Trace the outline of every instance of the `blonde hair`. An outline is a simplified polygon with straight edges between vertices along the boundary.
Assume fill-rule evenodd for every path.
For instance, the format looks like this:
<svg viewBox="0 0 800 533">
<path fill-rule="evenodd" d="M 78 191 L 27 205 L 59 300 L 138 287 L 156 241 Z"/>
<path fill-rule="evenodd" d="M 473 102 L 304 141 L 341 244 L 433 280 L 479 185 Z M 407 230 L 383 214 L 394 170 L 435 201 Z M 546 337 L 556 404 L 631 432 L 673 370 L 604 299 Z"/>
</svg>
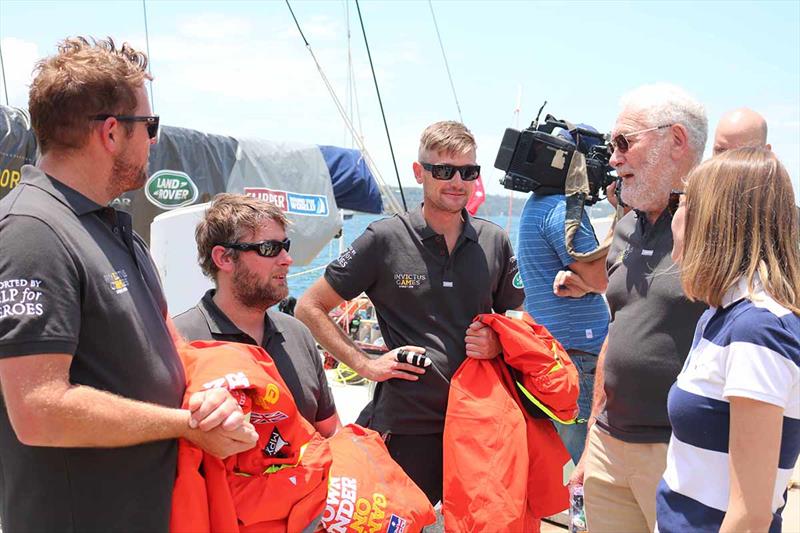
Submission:
<svg viewBox="0 0 800 533">
<path fill-rule="evenodd" d="M 195 231 L 195 237 L 198 253 L 198 262 L 204 274 L 215 281 L 218 268 L 212 257 L 212 251 L 214 247 L 222 243 L 235 243 L 248 236 L 255 234 L 262 225 L 268 220 L 272 220 L 285 229 L 289 222 L 283 211 L 275 204 L 243 194 L 221 193 L 216 195 L 212 203 L 205 213 L 204 217 L 198 224 Z M 235 260 L 238 256 L 238 252 L 234 250 L 227 250 Z"/>
<path fill-rule="evenodd" d="M 92 128 L 98 122 L 92 122 L 90 117 L 102 114 L 132 115 L 137 107 L 137 89 L 143 87 L 145 80 L 153 79 L 147 72 L 147 56 L 125 43 L 119 48 L 110 37 L 104 40 L 97 40 L 78 37 L 66 39 L 58 44 L 58 54 L 39 61 L 34 68 L 35 76 L 30 88 L 28 105 L 33 129 L 39 141 L 41 152 L 45 153 L 52 148 L 65 149 L 78 149 L 86 144 Z M 124 127 L 129 135 L 133 128 L 133 123 L 125 123 Z"/>
<path fill-rule="evenodd" d="M 785 168 L 771 151 L 757 148 L 742 148 L 726 152 L 701 164 L 689 173 L 685 204 L 685 225 L 681 279 L 685 293 L 690 299 L 703 301 L 712 306 L 721 306 L 723 295 L 741 278 L 746 279 L 750 295 L 754 292 L 756 276 L 765 290 L 776 302 L 800 315 L 800 232 L 791 181 Z"/>
<path fill-rule="evenodd" d="M 473 135 L 465 125 L 456 121 L 440 121 L 429 126 L 423 131 L 420 142 L 418 154 L 419 160 L 424 162 L 425 154 L 430 153 L 466 154 L 472 150 L 476 149 L 477 144 Z"/>
</svg>

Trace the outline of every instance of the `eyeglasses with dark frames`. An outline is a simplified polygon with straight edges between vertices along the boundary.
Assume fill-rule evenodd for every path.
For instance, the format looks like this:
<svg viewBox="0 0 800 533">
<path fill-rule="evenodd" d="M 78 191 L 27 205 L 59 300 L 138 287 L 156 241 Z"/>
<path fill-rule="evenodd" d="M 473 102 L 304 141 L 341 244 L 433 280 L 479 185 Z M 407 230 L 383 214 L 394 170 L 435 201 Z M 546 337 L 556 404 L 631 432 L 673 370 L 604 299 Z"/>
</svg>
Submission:
<svg viewBox="0 0 800 533">
<path fill-rule="evenodd" d="M 420 162 L 421 166 L 426 170 L 430 172 L 433 178 L 439 180 L 452 180 L 457 170 L 460 174 L 462 181 L 474 181 L 480 177 L 480 165 L 472 165 L 456 166 L 448 164 L 433 164 Z"/>
<path fill-rule="evenodd" d="M 616 150 L 623 154 L 628 151 L 632 142 L 629 138 L 646 133 L 656 131 L 673 126 L 673 124 L 666 124 L 663 125 L 623 134 L 618 134 L 609 142 L 609 146 L 612 153 Z"/>
<path fill-rule="evenodd" d="M 159 116 L 147 116 L 125 115 L 100 114 L 91 117 L 92 120 L 103 121 L 107 120 L 109 118 L 114 118 L 121 122 L 143 122 L 146 126 L 148 135 L 150 139 L 155 139 L 158 134 L 160 120 Z"/>
<path fill-rule="evenodd" d="M 680 204 L 680 197 L 686 193 L 684 191 L 676 190 L 672 190 L 670 193 L 667 206 L 667 211 L 673 218 L 678 209 Z"/>
<path fill-rule="evenodd" d="M 287 238 L 283 240 L 268 240 L 250 243 L 245 242 L 229 243 L 219 243 L 220 246 L 241 251 L 255 251 L 259 256 L 271 258 L 278 256 L 282 249 L 289 253 L 291 240 Z"/>
</svg>

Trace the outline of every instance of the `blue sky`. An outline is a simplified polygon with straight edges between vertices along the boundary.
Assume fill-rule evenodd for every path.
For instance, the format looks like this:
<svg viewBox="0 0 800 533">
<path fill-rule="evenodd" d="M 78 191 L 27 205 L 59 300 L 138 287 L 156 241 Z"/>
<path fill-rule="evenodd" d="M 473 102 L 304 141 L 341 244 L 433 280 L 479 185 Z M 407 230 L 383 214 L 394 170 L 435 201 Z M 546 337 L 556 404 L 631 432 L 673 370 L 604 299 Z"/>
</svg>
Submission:
<svg viewBox="0 0 800 533">
<path fill-rule="evenodd" d="M 762 113 L 769 121 L 771 145 L 789 170 L 798 198 L 800 170 L 800 2 L 680 2 L 534 2 L 440 1 L 432 2 L 465 121 L 479 141 L 478 157 L 489 193 L 502 193 L 492 164 L 505 127 L 514 125 L 514 110 L 521 90 L 521 126 L 529 124 L 543 100 L 548 100 L 547 111 L 559 117 L 609 131 L 617 114 L 620 95 L 643 83 L 666 81 L 681 85 L 706 105 L 711 135 L 721 114 L 735 107 L 748 106 Z M 147 0 L 155 109 L 165 124 L 240 136 L 351 146 L 351 141 L 283 2 L 199 2 Z M 413 184 L 412 166 L 421 129 L 435 120 L 458 117 L 427 1 L 367 1 L 360 4 L 403 183 Z M 49 2 L 0 0 L 0 28 L 10 104 L 25 107 L 31 68 L 36 59 L 54 52 L 57 41 L 68 35 L 112 36 L 145 48 L 145 30 L 141 1 L 87 1 Z M 347 9 L 350 16 L 350 43 L 359 113 L 353 116 L 386 182 L 395 180 L 354 2 L 336 1 L 295 1 L 291 3 L 313 49 L 343 104 L 348 105 L 348 70 Z"/>
</svg>

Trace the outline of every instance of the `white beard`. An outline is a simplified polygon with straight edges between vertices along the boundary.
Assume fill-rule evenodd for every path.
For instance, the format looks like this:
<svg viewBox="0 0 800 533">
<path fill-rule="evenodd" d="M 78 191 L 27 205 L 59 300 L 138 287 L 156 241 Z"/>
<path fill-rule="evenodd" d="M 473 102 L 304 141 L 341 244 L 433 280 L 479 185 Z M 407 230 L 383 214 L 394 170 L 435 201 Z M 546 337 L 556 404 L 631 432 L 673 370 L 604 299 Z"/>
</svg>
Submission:
<svg viewBox="0 0 800 533">
<path fill-rule="evenodd" d="M 623 183 L 622 191 L 622 199 L 625 204 L 642 211 L 654 211 L 665 205 L 672 189 L 673 179 L 677 166 L 669 157 L 662 157 L 664 150 L 664 144 L 658 144 L 648 153 L 644 163 L 634 174 L 634 180 Z M 625 171 L 624 166 L 621 171 Z"/>
</svg>

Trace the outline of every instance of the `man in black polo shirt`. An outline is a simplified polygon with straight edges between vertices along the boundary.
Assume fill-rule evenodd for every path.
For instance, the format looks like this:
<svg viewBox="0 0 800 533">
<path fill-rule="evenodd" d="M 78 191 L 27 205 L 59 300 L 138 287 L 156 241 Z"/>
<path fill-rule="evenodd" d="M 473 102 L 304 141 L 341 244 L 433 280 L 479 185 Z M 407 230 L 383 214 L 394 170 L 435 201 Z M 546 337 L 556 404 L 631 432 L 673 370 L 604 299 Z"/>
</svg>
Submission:
<svg viewBox="0 0 800 533">
<path fill-rule="evenodd" d="M 593 406 L 585 452 L 570 482 L 583 483 L 588 526 L 592 532 L 653 531 L 655 524 L 655 501 L 656 489 L 665 468 L 667 447 L 671 432 L 667 411 L 667 395 L 688 354 L 697 321 L 705 308 L 705 304 L 689 302 L 683 294 L 678 267 L 672 261 L 671 211 L 668 207 L 671 190 L 683 190 L 683 177 L 701 160 L 707 136 L 707 120 L 703 106 L 678 87 L 660 84 L 638 88 L 623 98 L 621 112 L 612 131 L 613 154 L 610 162 L 622 179 L 622 200 L 634 209 L 618 222 L 607 260 L 609 281 L 606 294 L 611 313 L 609 333 L 600 353 L 596 373 Z"/>
<path fill-rule="evenodd" d="M 490 358 L 501 352 L 499 343 L 492 329 L 471 321 L 476 314 L 520 308 L 525 293 L 513 283 L 518 267 L 507 235 L 498 225 L 470 216 L 464 208 L 481 169 L 476 165 L 475 139 L 462 123 L 436 122 L 423 132 L 419 149 L 419 160 L 413 164 L 414 175 L 424 190 L 424 204 L 411 212 L 372 223 L 346 252 L 328 266 L 324 276 L 309 288 L 297 304 L 296 313 L 328 351 L 366 378 L 379 382 L 372 403 L 358 420 L 383 433 L 391 455 L 435 504 L 442 497 L 442 434 L 451 376 L 467 357 Z M 375 307 L 381 332 L 390 352 L 376 359 L 370 359 L 328 318 L 328 312 L 344 300 L 353 298 L 365 291 Z M 426 354 L 432 364 L 427 370 L 396 360 L 399 348 Z"/>
<path fill-rule="evenodd" d="M 213 280 L 216 288 L 208 291 L 195 307 L 175 317 L 176 328 L 188 340 L 221 340 L 260 345 L 269 353 L 290 390 L 300 413 L 324 436 L 332 436 L 341 425 L 316 344 L 307 327 L 293 317 L 271 308 L 288 295 L 286 275 L 292 261 L 285 229 L 287 220 L 283 212 L 273 204 L 244 195 L 218 194 L 195 231 L 198 253 L 198 260 L 205 275 Z"/>
<path fill-rule="evenodd" d="M 144 243 L 131 229 L 130 216 L 105 206 L 119 194 L 143 186 L 150 144 L 154 143 L 158 122 L 152 115 L 145 88 L 147 58 L 126 45 L 118 50 L 110 39 L 93 44 L 81 38 L 63 41 L 57 54 L 40 62 L 31 87 L 29 108 L 42 153 L 39 167 L 24 166 L 21 183 L 0 202 L 0 382 L 4 396 L 0 412 L 0 516 L 5 531 L 167 531 L 176 466 L 177 437 L 186 437 L 213 454 L 227 456 L 253 447 L 258 436 L 227 392 L 219 390 L 192 396 L 189 410 L 181 410 L 185 382 L 157 273 Z"/>
</svg>

